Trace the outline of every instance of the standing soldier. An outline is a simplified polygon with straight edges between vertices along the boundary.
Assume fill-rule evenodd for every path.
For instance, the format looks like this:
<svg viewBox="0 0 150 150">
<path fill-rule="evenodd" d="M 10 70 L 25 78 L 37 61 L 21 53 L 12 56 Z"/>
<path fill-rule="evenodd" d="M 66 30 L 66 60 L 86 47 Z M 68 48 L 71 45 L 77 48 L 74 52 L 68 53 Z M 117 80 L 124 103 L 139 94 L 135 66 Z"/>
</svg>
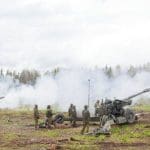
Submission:
<svg viewBox="0 0 150 150">
<path fill-rule="evenodd" d="M 73 120 L 72 116 L 73 112 L 73 104 L 70 104 L 70 106 L 68 110 L 69 120 L 70 118 L 70 122 L 72 125 Z"/>
<path fill-rule="evenodd" d="M 35 125 L 35 129 L 38 129 L 38 124 L 39 116 L 38 105 L 35 105 L 34 108 L 34 115 Z"/>
<path fill-rule="evenodd" d="M 99 116 L 100 103 L 99 100 L 97 100 L 94 106 L 95 108 L 95 117 Z"/>
<path fill-rule="evenodd" d="M 100 127 L 104 126 L 103 125 L 102 123 L 103 115 L 104 117 L 106 110 L 105 112 L 105 108 L 104 103 L 102 98 L 101 104 L 99 109 L 99 113 L 100 123 Z"/>
<path fill-rule="evenodd" d="M 76 119 L 77 115 L 76 108 L 77 107 L 73 106 L 72 111 L 72 126 L 75 127 L 76 125 Z"/>
<path fill-rule="evenodd" d="M 83 127 L 81 131 L 81 134 L 83 134 L 86 128 L 86 132 L 89 132 L 89 125 L 90 117 L 90 113 L 88 109 L 88 106 L 86 105 L 85 104 L 84 109 L 82 112 L 83 122 Z"/>
<path fill-rule="evenodd" d="M 52 110 L 50 105 L 47 106 L 46 117 L 46 128 L 51 128 L 52 121 L 52 117 L 53 115 Z"/>
</svg>

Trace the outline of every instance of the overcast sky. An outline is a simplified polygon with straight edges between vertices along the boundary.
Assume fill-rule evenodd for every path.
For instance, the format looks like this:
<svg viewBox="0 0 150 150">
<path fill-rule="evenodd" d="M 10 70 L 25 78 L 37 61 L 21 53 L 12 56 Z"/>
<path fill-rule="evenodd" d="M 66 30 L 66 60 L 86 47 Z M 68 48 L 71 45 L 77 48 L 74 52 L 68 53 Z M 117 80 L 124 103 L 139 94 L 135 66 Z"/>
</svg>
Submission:
<svg viewBox="0 0 150 150">
<path fill-rule="evenodd" d="M 115 65 L 119 64 L 124 65 L 129 65 L 131 64 L 136 65 L 145 63 L 150 61 L 150 0 L 4 0 L 0 0 L 0 67 L 21 68 L 50 68 L 56 66 L 63 66 L 67 67 L 76 66 L 84 66 L 88 67 L 95 66 Z"/>
</svg>

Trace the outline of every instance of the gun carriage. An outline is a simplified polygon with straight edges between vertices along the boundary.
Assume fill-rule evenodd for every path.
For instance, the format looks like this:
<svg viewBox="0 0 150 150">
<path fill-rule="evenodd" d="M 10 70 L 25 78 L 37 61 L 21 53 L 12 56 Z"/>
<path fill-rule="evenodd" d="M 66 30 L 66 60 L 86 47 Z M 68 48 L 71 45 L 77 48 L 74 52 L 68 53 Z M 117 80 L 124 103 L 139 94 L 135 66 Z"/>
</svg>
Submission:
<svg viewBox="0 0 150 150">
<path fill-rule="evenodd" d="M 148 89 L 146 89 L 136 94 L 135 94 L 123 99 L 116 99 L 112 100 L 106 99 L 99 111 L 100 112 L 98 117 L 91 117 L 90 120 L 92 122 L 96 122 L 100 121 L 100 117 L 105 116 L 105 121 L 103 122 L 106 122 L 106 120 L 111 120 L 116 124 L 134 123 L 134 122 L 138 120 L 138 114 L 135 114 L 135 113 L 132 109 L 128 108 L 126 108 L 126 106 L 130 106 L 132 104 L 132 100 L 131 99 L 145 93 L 150 92 L 150 88 Z M 61 124 L 65 121 L 70 121 L 70 118 L 66 117 L 62 114 L 58 114 L 54 117 L 53 121 L 57 123 Z M 82 121 L 82 117 L 78 117 L 77 116 L 76 121 Z"/>
</svg>

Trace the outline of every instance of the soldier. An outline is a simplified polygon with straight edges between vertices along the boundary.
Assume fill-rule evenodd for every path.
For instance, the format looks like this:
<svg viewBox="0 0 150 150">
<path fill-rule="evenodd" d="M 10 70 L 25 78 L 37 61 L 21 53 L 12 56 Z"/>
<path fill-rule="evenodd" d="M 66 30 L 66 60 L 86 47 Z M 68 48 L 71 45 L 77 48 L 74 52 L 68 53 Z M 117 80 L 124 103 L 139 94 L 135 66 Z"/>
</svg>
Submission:
<svg viewBox="0 0 150 150">
<path fill-rule="evenodd" d="M 35 129 L 38 129 L 38 124 L 39 116 L 38 105 L 35 105 L 34 108 L 34 115 L 35 125 Z"/>
<path fill-rule="evenodd" d="M 83 122 L 83 127 L 81 131 L 81 134 L 83 134 L 86 128 L 86 132 L 89 132 L 89 125 L 90 117 L 90 113 L 88 109 L 88 106 L 86 105 L 85 104 L 84 109 L 82 112 Z"/>
<path fill-rule="evenodd" d="M 95 116 L 97 117 L 99 114 L 100 104 L 99 100 L 97 100 L 94 106 L 95 108 Z"/>
<path fill-rule="evenodd" d="M 70 106 L 68 110 L 68 114 L 70 119 L 70 124 L 72 124 L 73 120 L 72 116 L 73 112 L 73 104 L 70 104 Z"/>
<path fill-rule="evenodd" d="M 72 117 L 71 115 L 72 119 L 72 126 L 75 127 L 76 125 L 76 119 L 77 115 L 76 108 L 77 107 L 73 106 L 72 111 Z"/>
<path fill-rule="evenodd" d="M 102 119 L 106 112 L 105 107 L 103 100 L 102 98 L 101 104 L 99 109 L 99 113 L 100 123 L 100 127 L 102 127 Z"/>
<path fill-rule="evenodd" d="M 51 128 L 52 121 L 52 117 L 53 115 L 52 110 L 50 105 L 47 106 L 46 117 L 46 128 Z"/>
</svg>

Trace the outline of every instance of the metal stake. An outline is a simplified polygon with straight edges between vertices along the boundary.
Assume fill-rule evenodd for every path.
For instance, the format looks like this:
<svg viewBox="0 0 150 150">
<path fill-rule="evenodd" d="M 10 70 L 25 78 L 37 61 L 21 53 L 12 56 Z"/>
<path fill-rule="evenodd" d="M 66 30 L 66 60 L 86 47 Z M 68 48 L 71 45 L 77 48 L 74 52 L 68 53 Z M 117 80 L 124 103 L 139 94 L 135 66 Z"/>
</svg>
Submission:
<svg viewBox="0 0 150 150">
<path fill-rule="evenodd" d="M 90 79 L 88 79 L 89 84 L 88 91 L 88 107 L 90 107 Z"/>
</svg>

